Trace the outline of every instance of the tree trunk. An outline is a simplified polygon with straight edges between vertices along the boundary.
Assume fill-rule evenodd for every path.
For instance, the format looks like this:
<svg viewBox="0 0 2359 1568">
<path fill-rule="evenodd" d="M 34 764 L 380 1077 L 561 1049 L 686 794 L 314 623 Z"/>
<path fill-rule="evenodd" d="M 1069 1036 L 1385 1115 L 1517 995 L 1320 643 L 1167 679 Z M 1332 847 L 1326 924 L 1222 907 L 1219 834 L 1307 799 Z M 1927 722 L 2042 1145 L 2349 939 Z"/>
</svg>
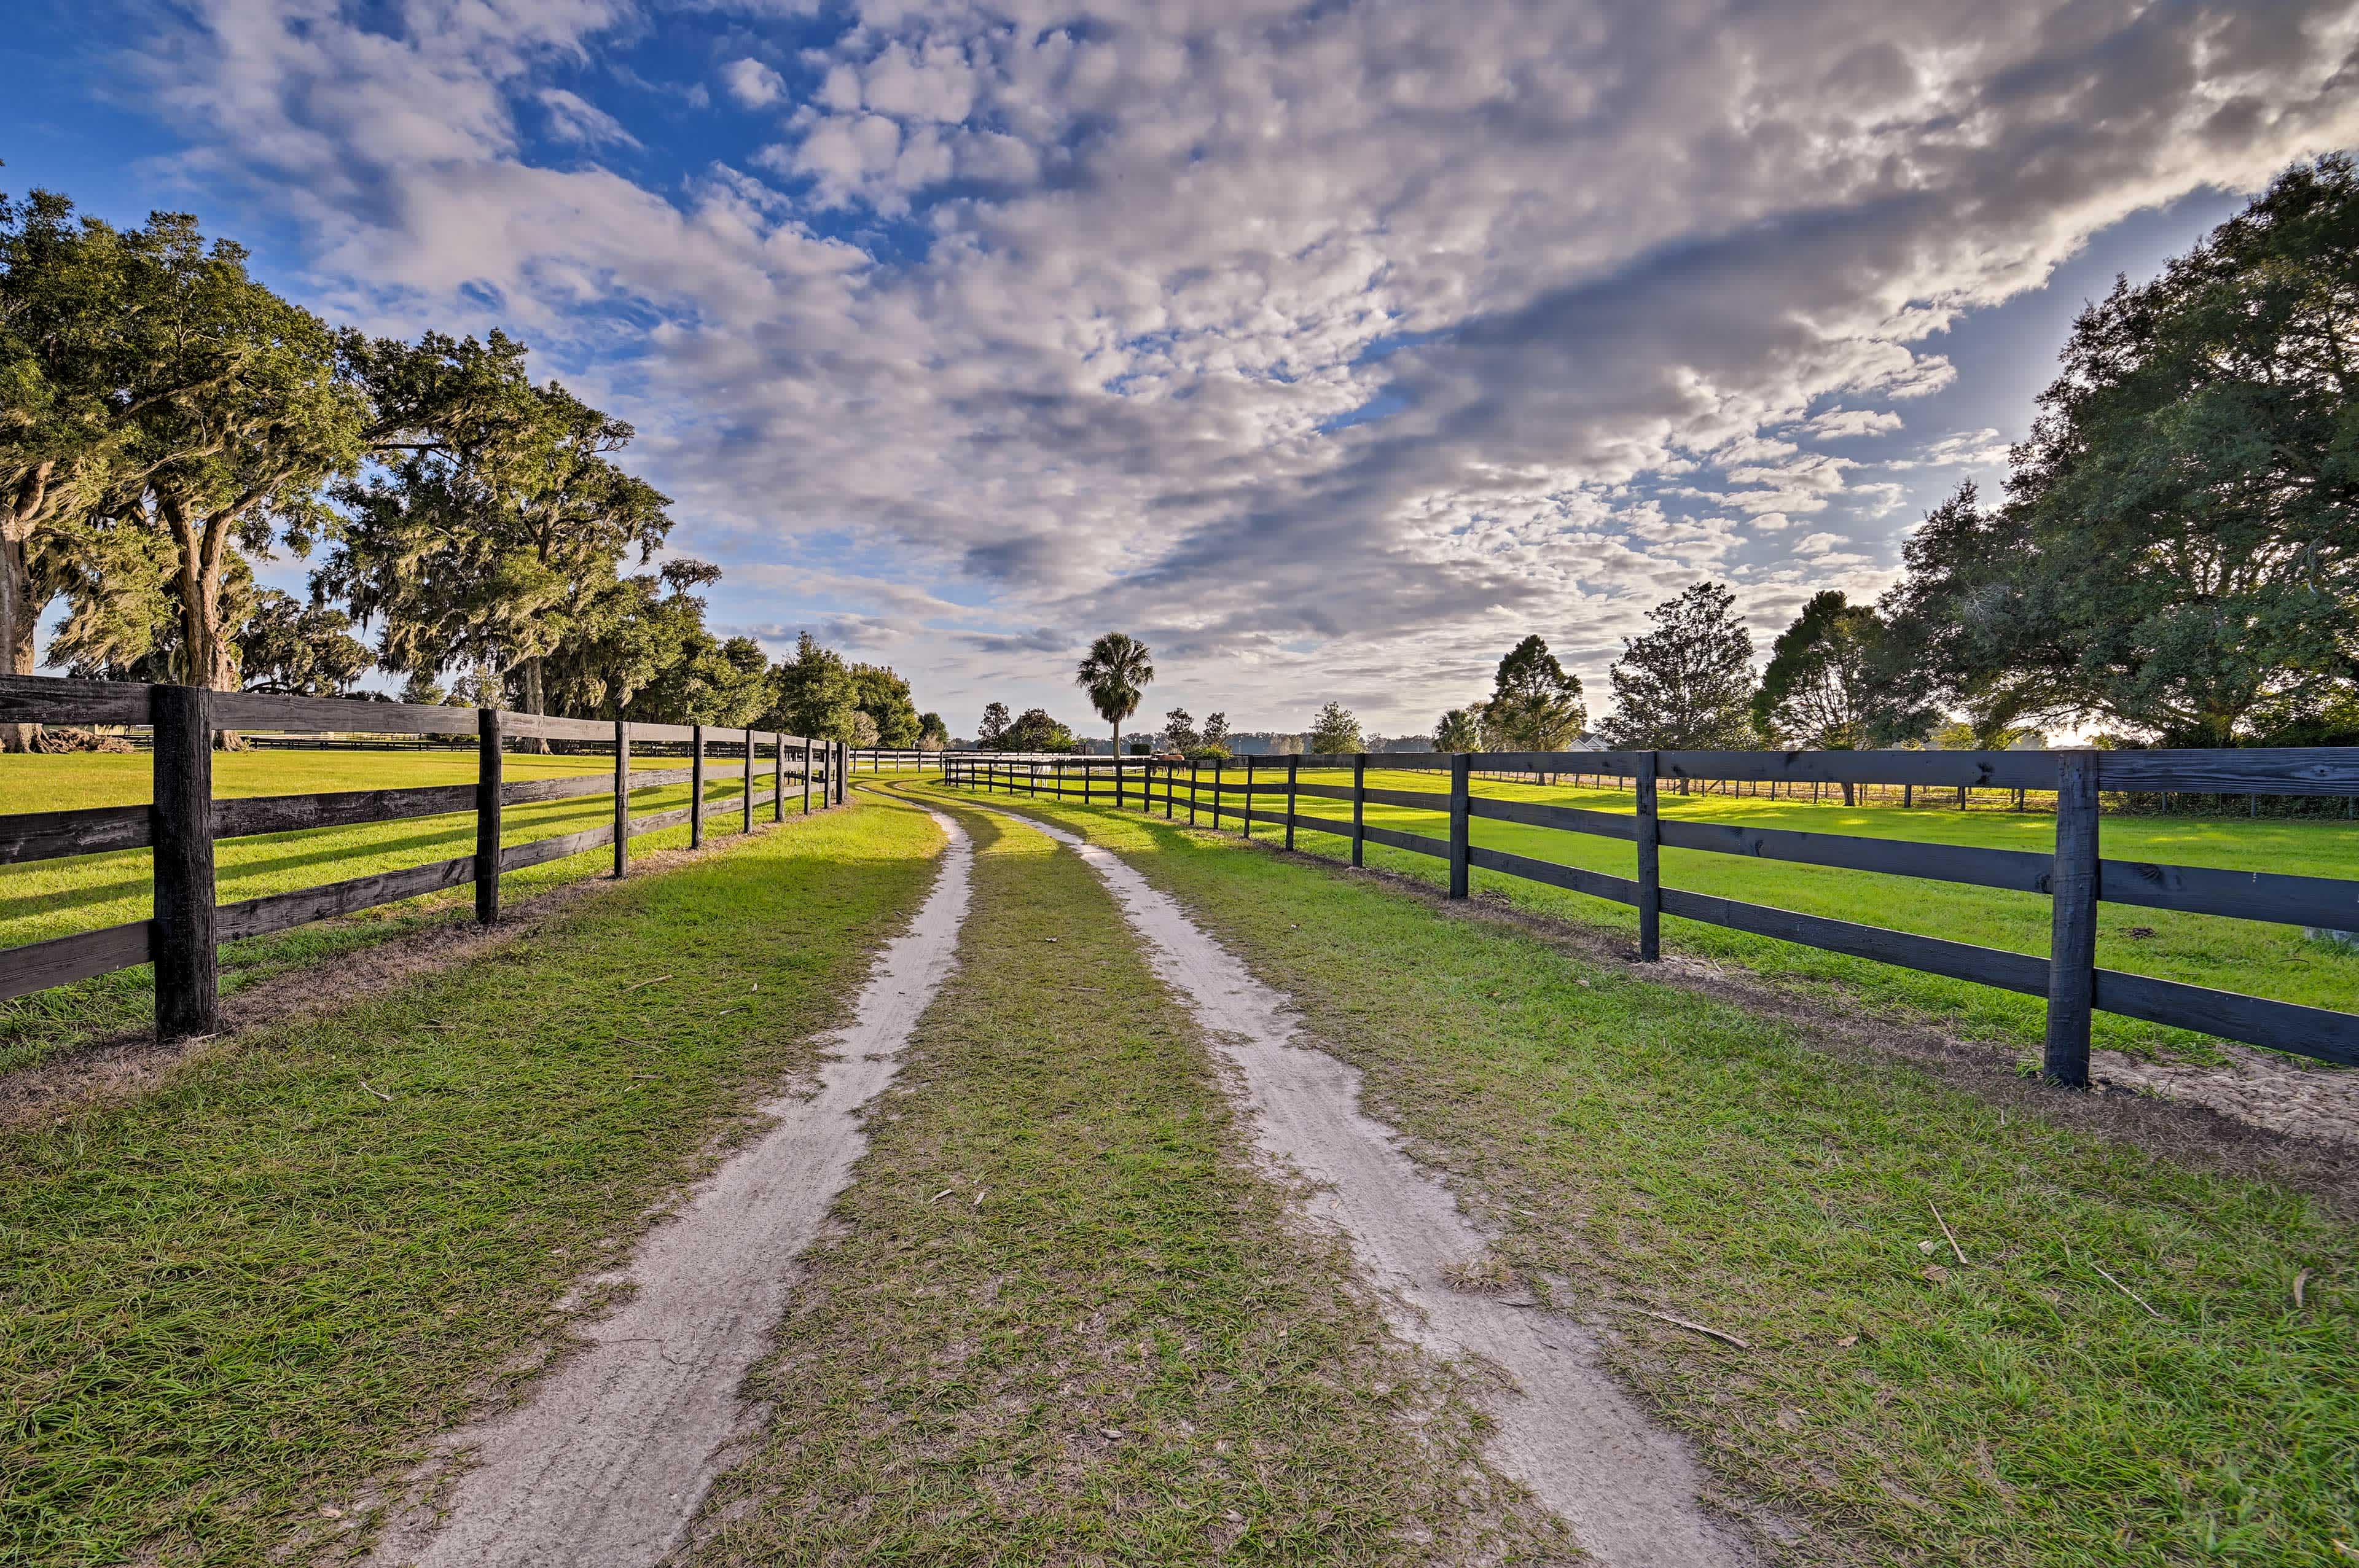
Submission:
<svg viewBox="0 0 2359 1568">
<path fill-rule="evenodd" d="M 1852 782 L 1843 782 L 1841 786 L 1843 791 L 1843 804 L 1847 806 L 1855 806 L 1854 786 Z"/>
<path fill-rule="evenodd" d="M 178 586 L 181 607 L 181 627 L 186 684 L 216 691 L 233 692 L 241 688 L 234 647 L 222 622 L 221 588 L 229 520 L 223 516 L 212 519 L 200 535 L 176 497 L 159 492 L 158 503 L 179 548 Z M 217 730 L 216 745 L 223 750 L 243 750 L 242 741 L 233 730 Z"/>
<path fill-rule="evenodd" d="M 525 710 L 535 715 L 543 715 L 546 711 L 542 658 L 536 656 L 525 664 L 522 672 Z M 550 749 L 547 737 L 535 737 L 528 749 L 538 754 L 548 754 Z"/>
<path fill-rule="evenodd" d="M 35 635 L 39 611 L 28 567 L 28 544 L 32 523 L 46 498 L 51 467 L 45 462 L 27 474 L 9 501 L 9 511 L 0 521 L 0 655 L 8 675 L 28 676 L 34 673 Z M 0 724 L 0 752 L 23 752 L 38 749 L 42 730 L 37 724 Z"/>
</svg>

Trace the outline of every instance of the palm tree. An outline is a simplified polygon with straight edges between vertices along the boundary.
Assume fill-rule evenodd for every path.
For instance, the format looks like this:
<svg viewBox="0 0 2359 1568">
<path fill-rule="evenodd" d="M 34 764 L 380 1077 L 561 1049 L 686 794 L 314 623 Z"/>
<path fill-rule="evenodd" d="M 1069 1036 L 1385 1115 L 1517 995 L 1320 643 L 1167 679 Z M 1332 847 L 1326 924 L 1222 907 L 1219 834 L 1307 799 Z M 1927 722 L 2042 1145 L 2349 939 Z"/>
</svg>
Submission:
<svg viewBox="0 0 2359 1568">
<path fill-rule="evenodd" d="M 1437 723 L 1435 733 L 1435 751 L 1449 753 L 1480 752 L 1484 747 L 1484 704 L 1476 703 L 1464 708 L 1447 710 Z"/>
<path fill-rule="evenodd" d="M 1155 673 L 1149 648 L 1126 633 L 1110 633 L 1098 636 L 1077 668 L 1077 684 L 1086 690 L 1096 712 L 1113 725 L 1114 754 L 1119 758 L 1121 723 L 1136 712 L 1145 687 L 1153 680 Z"/>
</svg>

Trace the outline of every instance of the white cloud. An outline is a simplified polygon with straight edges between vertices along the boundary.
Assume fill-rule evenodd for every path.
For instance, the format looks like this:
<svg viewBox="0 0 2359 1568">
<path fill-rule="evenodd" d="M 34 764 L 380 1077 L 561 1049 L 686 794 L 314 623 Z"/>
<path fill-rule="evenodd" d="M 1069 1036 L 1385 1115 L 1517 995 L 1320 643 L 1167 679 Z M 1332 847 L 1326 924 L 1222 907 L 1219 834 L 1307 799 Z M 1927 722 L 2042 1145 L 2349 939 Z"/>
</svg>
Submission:
<svg viewBox="0 0 2359 1568">
<path fill-rule="evenodd" d="M 1919 449 L 1914 459 L 1892 460 L 1881 466 L 1899 471 L 1926 468 L 1965 466 L 2000 466 L 2007 462 L 2009 448 L 1996 428 L 1984 428 L 1974 431 L 1955 433 Z"/>
<path fill-rule="evenodd" d="M 546 89 L 536 95 L 547 113 L 550 134 L 559 139 L 592 146 L 610 145 L 636 147 L 641 145 L 614 117 L 568 90 Z"/>
<path fill-rule="evenodd" d="M 1899 491 L 1847 484 L 1854 463 L 1796 446 L 1899 429 L 1891 405 L 1955 381 L 1928 336 L 2034 286 L 2107 224 L 2201 187 L 2250 188 L 2296 153 L 2359 141 L 2359 99 L 2338 76 L 2359 24 L 2341 0 L 2294 0 L 2268 11 L 1991 0 L 1972 9 L 1781 0 L 1749 8 L 1511 4 L 1311 8 L 1275 0 L 1093 0 L 1082 28 L 1011 0 L 857 0 L 838 40 L 801 59 L 821 85 L 756 151 L 658 189 L 605 168 L 528 164 L 516 105 L 560 117 L 549 78 L 623 46 L 653 20 L 631 0 L 436 9 L 433 21 L 353 26 L 314 0 L 192 0 L 190 27 L 156 38 L 149 66 L 196 182 L 249 178 L 310 235 L 319 308 L 381 331 L 510 323 L 645 432 L 635 457 L 679 502 L 682 546 L 731 559 L 739 622 L 909 628 L 893 657 L 944 697 L 1036 679 L 1082 629 L 1123 624 L 1157 643 L 1171 698 L 1242 714 L 1330 688 L 1379 722 L 1454 697 L 1520 629 L 1549 633 L 1593 676 L 1647 607 L 1707 570 L 1870 579 L 1878 541 L 1790 531 L 1837 500 L 1893 511 Z M 979 611 L 905 615 L 871 589 L 798 588 L 797 571 L 858 557 Z M 693 8 L 662 15 L 667 33 L 705 25 L 715 51 L 787 48 L 756 12 L 721 21 Z M 745 108 L 784 108 L 785 79 L 746 53 L 716 79 Z M 1937 440 L 1890 469 L 1992 462 L 1995 431 Z M 603 120 L 570 114 L 576 146 L 616 145 Z"/>
<path fill-rule="evenodd" d="M 753 109 L 766 107 L 779 102 L 787 95 L 784 79 L 776 70 L 759 60 L 748 57 L 737 59 L 724 65 L 720 73 L 723 84 L 733 99 L 743 107 Z"/>
<path fill-rule="evenodd" d="M 1802 428 L 1810 435 L 1823 438 L 1847 438 L 1891 432 L 1902 428 L 1904 422 L 1898 415 L 1887 410 L 1838 409 L 1826 411 L 1806 422 Z"/>
</svg>

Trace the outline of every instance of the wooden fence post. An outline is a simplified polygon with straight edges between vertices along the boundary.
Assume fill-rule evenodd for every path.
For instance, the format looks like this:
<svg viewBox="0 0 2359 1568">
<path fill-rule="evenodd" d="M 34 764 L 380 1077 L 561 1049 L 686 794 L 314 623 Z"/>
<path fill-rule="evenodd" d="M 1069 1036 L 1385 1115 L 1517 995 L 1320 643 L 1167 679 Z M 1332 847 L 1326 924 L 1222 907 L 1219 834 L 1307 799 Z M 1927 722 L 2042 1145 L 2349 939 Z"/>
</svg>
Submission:
<svg viewBox="0 0 2359 1568">
<path fill-rule="evenodd" d="M 811 810 L 811 797 L 813 743 L 810 738 L 803 738 L 800 773 L 802 802 L 802 815 L 809 816 Z"/>
<path fill-rule="evenodd" d="M 219 1027 L 215 864 L 212 829 L 211 693 L 200 687 L 158 686 L 149 693 L 152 747 L 153 980 L 157 1038 L 166 1041 L 216 1033 Z"/>
<path fill-rule="evenodd" d="M 840 742 L 839 749 L 844 766 L 836 784 L 835 804 L 841 806 L 848 802 L 848 796 L 851 749 L 848 742 Z"/>
<path fill-rule="evenodd" d="M 1354 755 L 1352 806 L 1353 811 L 1350 848 L 1350 864 L 1355 868 L 1363 866 L 1364 833 L 1364 804 L 1366 753 L 1359 752 Z"/>
<path fill-rule="evenodd" d="M 774 823 L 782 823 L 785 816 L 784 772 L 786 764 L 786 738 L 781 731 L 773 734 L 775 750 L 773 816 Z"/>
<path fill-rule="evenodd" d="M 1215 758 L 1213 762 L 1214 769 L 1214 783 L 1212 787 L 1211 807 L 1212 829 L 1216 832 L 1220 830 L 1224 791 L 1224 758 Z"/>
<path fill-rule="evenodd" d="M 613 874 L 618 880 L 625 878 L 628 872 L 630 809 L 629 793 L 630 747 L 627 723 L 618 719 L 614 723 L 614 789 Z"/>
<path fill-rule="evenodd" d="M 748 727 L 744 732 L 745 754 L 742 777 L 744 794 L 742 821 L 744 832 L 749 834 L 753 831 L 755 816 L 754 793 L 756 742 L 754 733 Z"/>
<path fill-rule="evenodd" d="M 1125 798 L 1125 784 L 1120 749 L 1117 741 L 1114 760 L 1114 806 L 1116 811 L 1123 809 Z"/>
<path fill-rule="evenodd" d="M 1636 808 L 1635 836 L 1636 844 L 1638 878 L 1639 958 L 1644 963 L 1659 959 L 1660 886 L 1657 752 L 1639 753 L 1635 781 Z"/>
<path fill-rule="evenodd" d="M 1288 760 L 1285 834 L 1284 848 L 1289 851 L 1295 850 L 1295 822 L 1299 765 L 1299 757 L 1289 756 Z"/>
<path fill-rule="evenodd" d="M 479 708 L 479 750 L 474 900 L 477 923 L 488 925 L 498 921 L 500 901 L 500 854 L 503 826 L 502 777 L 503 714 L 496 708 Z"/>
<path fill-rule="evenodd" d="M 1449 898 L 1461 901 L 1468 897 L 1470 883 L 1469 842 L 1471 754 L 1460 752 L 1451 758 L 1450 804 Z"/>
<path fill-rule="evenodd" d="M 699 848 L 702 844 L 704 828 L 705 752 L 704 729 L 701 722 L 692 724 L 691 798 L 690 808 L 691 849 Z"/>
<path fill-rule="evenodd" d="M 1165 790 L 1166 821 L 1170 822 L 1176 820 L 1176 794 L 1177 762 L 1165 762 L 1163 766 Z"/>
<path fill-rule="evenodd" d="M 1256 805 L 1256 786 L 1257 769 L 1257 759 L 1254 754 L 1246 756 L 1247 778 L 1245 787 L 1244 813 L 1242 820 L 1244 836 L 1248 841 L 1253 838 L 1254 815 Z"/>
<path fill-rule="evenodd" d="M 2094 751 L 2068 751 L 2058 753 L 2056 843 L 2050 879 L 2052 929 L 2044 1069 L 2050 1082 L 2072 1087 L 2087 1087 L 2095 956 L 2096 905 L 2100 890 L 2098 760 Z"/>
</svg>

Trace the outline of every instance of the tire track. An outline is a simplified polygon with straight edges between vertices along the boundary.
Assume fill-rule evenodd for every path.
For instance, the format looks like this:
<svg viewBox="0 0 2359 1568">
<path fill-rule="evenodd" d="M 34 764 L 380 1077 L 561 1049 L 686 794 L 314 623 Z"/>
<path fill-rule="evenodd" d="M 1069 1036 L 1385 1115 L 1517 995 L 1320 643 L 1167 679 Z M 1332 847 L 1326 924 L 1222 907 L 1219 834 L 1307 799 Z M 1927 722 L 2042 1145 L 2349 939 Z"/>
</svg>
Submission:
<svg viewBox="0 0 2359 1568">
<path fill-rule="evenodd" d="M 946 815 L 929 813 L 949 837 L 939 878 L 908 932 L 885 946 L 824 1060 L 815 1094 L 781 1096 L 760 1108 L 773 1122 L 766 1133 L 732 1155 L 676 1214 L 648 1233 L 627 1269 L 590 1283 L 620 1283 L 632 1292 L 614 1313 L 581 1331 L 587 1346 L 540 1381 L 524 1404 L 448 1436 L 442 1449 L 476 1459 L 438 1507 L 419 1507 L 394 1523 L 370 1561 L 383 1568 L 525 1568 L 655 1564 L 685 1541 L 706 1489 L 755 1423 L 739 1393 L 745 1375 L 766 1351 L 797 1274 L 793 1260 L 813 1239 L 866 1144 L 859 1112 L 890 1084 L 911 1031 L 951 971 L 969 903 L 973 849 L 968 835 Z"/>
</svg>

